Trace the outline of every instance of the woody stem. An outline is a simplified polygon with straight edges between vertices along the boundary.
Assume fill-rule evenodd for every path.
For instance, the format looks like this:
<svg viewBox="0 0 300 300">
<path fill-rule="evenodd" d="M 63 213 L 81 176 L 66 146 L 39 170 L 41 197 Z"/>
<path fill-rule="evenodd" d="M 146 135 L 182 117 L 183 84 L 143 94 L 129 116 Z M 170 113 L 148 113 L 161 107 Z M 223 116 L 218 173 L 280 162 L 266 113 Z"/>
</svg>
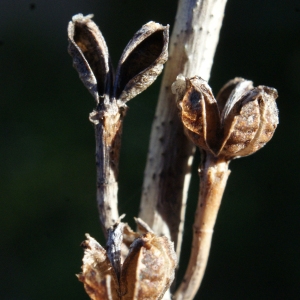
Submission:
<svg viewBox="0 0 300 300">
<path fill-rule="evenodd" d="M 178 110 L 175 103 L 175 98 L 171 91 L 171 86 L 181 72 L 185 77 L 191 77 L 197 74 L 208 81 L 219 36 L 227 0 L 179 0 L 176 17 L 169 48 L 169 60 L 166 64 L 154 121 L 152 127 L 147 163 L 145 171 L 142 196 L 139 217 L 144 221 L 159 235 L 167 235 L 173 242 L 179 258 L 183 232 L 187 193 L 190 180 L 190 169 L 194 148 L 184 133 L 183 127 L 178 115 Z"/>
<path fill-rule="evenodd" d="M 114 225 L 119 218 L 118 209 L 118 174 L 119 158 L 121 143 L 121 138 L 123 119 L 126 111 L 120 112 L 118 109 L 116 114 L 108 114 L 109 108 L 105 107 L 98 110 L 103 117 L 99 119 L 99 123 L 95 125 L 96 153 L 97 184 L 97 202 L 100 219 L 105 236 L 107 235 L 107 229 Z M 112 105 L 116 105 L 114 102 Z"/>
<path fill-rule="evenodd" d="M 202 150 L 201 155 L 202 159 L 200 167 L 200 190 L 193 228 L 193 237 L 192 248 L 188 267 L 185 274 L 184 279 L 172 299 L 181 300 L 186 300 L 193 299 L 199 288 L 207 265 L 214 227 L 221 202 L 223 194 L 230 171 L 228 168 L 229 162 L 219 157 L 215 157 L 211 154 Z"/>
</svg>

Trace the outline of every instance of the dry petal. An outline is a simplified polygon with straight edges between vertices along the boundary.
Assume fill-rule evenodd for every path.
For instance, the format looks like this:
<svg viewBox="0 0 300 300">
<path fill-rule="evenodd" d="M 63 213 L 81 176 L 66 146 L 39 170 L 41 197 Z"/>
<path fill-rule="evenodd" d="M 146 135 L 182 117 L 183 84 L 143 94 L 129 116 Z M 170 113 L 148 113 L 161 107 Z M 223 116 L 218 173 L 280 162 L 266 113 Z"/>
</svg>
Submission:
<svg viewBox="0 0 300 300">
<path fill-rule="evenodd" d="M 163 68 L 163 64 L 167 61 L 168 55 L 168 44 L 169 34 L 168 32 L 169 26 L 163 26 L 154 22 L 149 22 L 142 27 L 134 36 L 125 49 L 120 59 L 116 74 L 116 82 L 114 88 L 114 97 L 119 100 L 125 103 L 143 91 L 154 82 L 157 77 L 161 72 Z"/>
<path fill-rule="evenodd" d="M 140 218 L 134 218 L 137 225 L 137 229 L 140 233 L 144 234 L 149 232 L 154 234 L 154 232 L 146 222 L 145 222 Z"/>
<path fill-rule="evenodd" d="M 73 59 L 73 65 L 77 70 L 82 81 L 86 87 L 91 93 L 97 102 L 99 104 L 99 97 L 110 93 L 112 82 L 112 68 L 106 43 L 98 27 L 91 19 L 93 15 L 84 16 L 81 14 L 76 14 L 69 23 L 68 30 L 69 45 L 68 50 Z"/>
<path fill-rule="evenodd" d="M 186 133 L 196 145 L 206 150 L 213 152 L 217 150 L 219 142 L 217 138 L 216 138 L 219 133 L 220 125 L 220 117 L 217 103 L 209 86 L 206 81 L 197 76 L 191 78 L 186 80 L 185 93 L 184 90 L 184 86 L 182 82 L 182 77 L 180 76 L 173 85 L 172 88 L 173 93 L 177 93 L 177 102 L 179 99 L 179 105 L 181 109 L 181 115 L 182 121 L 186 129 Z"/>
<path fill-rule="evenodd" d="M 79 280 L 84 283 L 84 287 L 87 293 L 92 300 L 111 300 L 119 299 L 119 291 L 118 282 L 116 276 L 106 252 L 104 248 L 94 239 L 87 234 L 86 233 L 87 240 L 82 243 L 82 247 L 85 249 L 84 254 L 82 270 L 81 274 L 77 275 Z"/>
<path fill-rule="evenodd" d="M 220 112 L 222 112 L 224 108 L 225 105 L 234 89 L 236 89 L 237 85 L 241 82 L 245 81 L 246 80 L 240 77 L 237 77 L 229 81 L 221 88 L 216 97 L 216 99 L 218 106 Z M 251 83 L 249 86 L 249 90 L 253 87 L 252 84 L 251 80 L 247 82 Z"/>
</svg>

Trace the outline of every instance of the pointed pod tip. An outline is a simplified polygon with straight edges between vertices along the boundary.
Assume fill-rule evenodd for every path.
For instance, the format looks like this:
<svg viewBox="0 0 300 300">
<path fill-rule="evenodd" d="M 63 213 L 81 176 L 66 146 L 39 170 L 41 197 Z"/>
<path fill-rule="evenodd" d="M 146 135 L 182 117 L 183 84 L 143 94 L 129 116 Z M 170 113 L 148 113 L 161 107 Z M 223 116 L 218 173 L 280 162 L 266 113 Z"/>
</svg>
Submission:
<svg viewBox="0 0 300 300">
<path fill-rule="evenodd" d="M 171 89 L 172 93 L 176 95 L 176 100 L 177 102 L 181 101 L 186 91 L 186 79 L 184 75 L 183 74 L 179 74 L 176 78 L 176 81 L 174 81 L 171 87 Z"/>
<path fill-rule="evenodd" d="M 72 17 L 72 21 L 75 22 L 86 22 L 92 19 L 94 16 L 93 14 L 89 14 L 85 16 L 81 13 L 79 13 L 77 14 Z"/>
</svg>

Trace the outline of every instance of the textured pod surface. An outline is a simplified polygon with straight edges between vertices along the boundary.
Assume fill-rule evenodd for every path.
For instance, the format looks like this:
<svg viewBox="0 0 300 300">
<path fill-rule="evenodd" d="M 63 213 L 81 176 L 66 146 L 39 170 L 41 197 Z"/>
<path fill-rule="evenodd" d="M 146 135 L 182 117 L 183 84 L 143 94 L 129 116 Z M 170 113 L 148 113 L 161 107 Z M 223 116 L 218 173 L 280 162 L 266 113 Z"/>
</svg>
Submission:
<svg viewBox="0 0 300 300">
<path fill-rule="evenodd" d="M 162 299 L 164 295 L 169 288 L 174 279 L 177 262 L 176 254 L 174 250 L 174 244 L 166 236 L 158 237 L 152 232 L 148 232 L 142 235 L 132 231 L 128 225 L 119 221 L 113 226 L 109 230 L 106 250 L 94 239 L 87 234 L 87 240 L 82 243 L 84 250 L 82 273 L 78 275 L 79 280 L 83 282 L 85 290 L 92 300 L 139 300 L 144 299 L 153 300 Z M 148 225 L 140 219 L 136 219 L 137 224 L 143 231 L 147 231 Z"/>
<path fill-rule="evenodd" d="M 234 156 L 239 151 L 245 148 L 250 141 L 254 138 L 259 127 L 260 119 L 260 112 L 258 103 L 253 100 L 256 92 L 249 93 L 247 92 L 253 89 L 252 82 L 242 79 L 240 79 L 229 94 L 222 111 L 221 118 L 221 123 L 223 135 L 221 148 L 220 149 L 221 153 L 227 156 Z M 225 94 L 227 89 L 228 92 L 232 85 L 231 81 L 222 88 L 222 92 L 218 94 Z"/>
<path fill-rule="evenodd" d="M 84 16 L 81 14 L 76 14 L 69 23 L 68 30 L 68 35 L 69 43 L 68 50 L 73 59 L 73 64 L 77 71 L 82 81 L 86 87 L 91 93 L 97 102 L 99 102 L 99 97 L 105 94 L 108 95 L 111 88 L 112 80 L 112 69 L 107 46 L 105 40 L 96 24 L 91 19 L 93 15 Z"/>
<path fill-rule="evenodd" d="M 252 103 L 256 102 L 260 112 L 259 117 L 260 117 L 259 128 L 257 129 L 255 137 L 249 142 L 245 148 L 237 153 L 238 156 L 242 156 L 249 155 L 255 152 L 264 146 L 272 137 L 279 122 L 278 113 L 278 109 L 275 101 L 278 96 L 276 89 L 263 86 L 259 86 L 252 91 L 257 93 L 254 97 L 255 100 Z M 254 113 L 247 118 L 248 125 L 255 122 L 255 113 Z"/>
<path fill-rule="evenodd" d="M 221 154 L 224 154 L 226 156 L 234 156 L 240 151 L 247 147 L 256 135 L 260 122 L 260 113 L 259 104 L 255 101 L 246 101 L 241 107 L 238 115 L 234 115 L 231 119 L 230 117 L 231 113 L 226 120 L 226 125 L 224 135 L 225 139 L 221 149 Z"/>
<path fill-rule="evenodd" d="M 273 135 L 278 123 L 278 109 L 275 101 L 278 96 L 276 89 L 263 86 L 253 87 L 252 82 L 241 78 L 236 78 L 225 84 L 218 94 L 216 101 L 207 82 L 196 76 L 189 79 L 180 75 L 173 84 L 172 89 L 173 93 L 177 95 L 177 103 L 181 111 L 181 119 L 189 138 L 200 148 L 211 153 L 215 156 L 222 156 L 229 160 L 236 157 L 251 155 L 262 147 L 270 140 Z"/>
<path fill-rule="evenodd" d="M 215 152 L 218 146 L 216 137 L 219 133 L 220 123 L 220 117 L 216 101 L 210 87 L 205 80 L 197 76 L 187 80 L 187 90 L 181 102 L 182 114 L 182 122 L 189 131 L 186 133 L 191 137 L 198 137 L 197 143 L 203 145 L 203 148 L 210 151 Z M 190 135 L 189 130 L 196 134 Z"/>
<path fill-rule="evenodd" d="M 153 83 L 157 77 L 161 72 L 163 68 L 163 64 L 167 61 L 168 55 L 169 26 L 162 26 L 162 25 L 151 21 L 144 25 L 134 36 L 124 50 L 119 62 L 116 74 L 116 82 L 114 88 L 114 97 L 124 102 L 126 102 L 140 93 Z"/>
<path fill-rule="evenodd" d="M 173 244 L 165 237 L 158 237 L 152 233 L 148 233 L 134 241 L 130 248 L 130 252 L 123 265 L 121 280 L 121 289 L 122 299 L 127 300 L 132 300 L 145 299 L 152 300 L 161 299 L 173 281 L 177 262 Z"/>
<path fill-rule="evenodd" d="M 84 254 L 82 270 L 81 274 L 77 275 L 79 280 L 84 283 L 84 287 L 87 293 L 91 299 L 96 300 L 104 299 L 111 300 L 119 299 L 119 295 L 118 290 L 119 290 L 117 278 L 113 268 L 108 257 L 105 249 L 94 239 L 87 234 L 87 240 L 82 243 L 82 247 L 85 249 Z"/>
</svg>

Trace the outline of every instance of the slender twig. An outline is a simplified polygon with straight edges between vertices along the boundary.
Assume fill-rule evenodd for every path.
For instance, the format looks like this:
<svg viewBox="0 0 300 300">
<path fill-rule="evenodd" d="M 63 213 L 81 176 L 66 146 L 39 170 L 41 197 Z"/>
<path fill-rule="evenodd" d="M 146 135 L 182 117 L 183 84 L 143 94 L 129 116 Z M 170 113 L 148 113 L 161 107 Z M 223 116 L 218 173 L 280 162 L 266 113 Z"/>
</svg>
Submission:
<svg viewBox="0 0 300 300">
<path fill-rule="evenodd" d="M 98 113 L 106 113 L 106 116 L 101 119 L 99 123 L 95 125 L 96 154 L 97 188 L 97 201 L 100 219 L 105 233 L 106 235 L 106 230 L 112 226 L 119 218 L 118 207 L 118 184 L 117 180 L 118 176 L 118 169 L 122 127 L 123 123 L 122 120 L 125 112 L 118 108 L 115 114 L 111 115 L 107 114 L 107 107 L 99 109 Z"/>
<path fill-rule="evenodd" d="M 158 234 L 163 234 L 169 237 L 174 241 L 176 250 L 179 257 L 182 238 L 183 224 L 185 213 L 187 191 L 190 180 L 190 166 L 192 161 L 193 147 L 184 134 L 182 125 L 179 119 L 174 96 L 171 91 L 171 86 L 179 72 L 189 77 L 199 74 L 208 81 L 223 18 L 226 0 L 179 0 L 176 19 L 170 43 L 170 57 L 167 63 L 161 87 L 155 118 L 153 123 L 148 156 L 143 186 L 143 192 L 141 202 L 140 217 Z"/>
<path fill-rule="evenodd" d="M 168 57 L 169 26 L 165 26 L 151 21 L 140 28 L 126 46 L 119 61 L 115 77 L 105 40 L 96 24 L 92 20 L 93 15 L 84 16 L 79 14 L 74 16 L 68 27 L 69 46 L 68 50 L 73 59 L 73 64 L 84 84 L 96 100 L 97 107 L 90 115 L 90 120 L 95 126 L 96 150 L 97 185 L 97 201 L 100 219 L 105 235 L 108 229 L 116 223 L 119 217 L 118 212 L 118 182 L 117 184 L 119 156 L 121 140 L 122 122 L 126 112 L 126 103 L 153 83 L 161 72 Z"/>
<path fill-rule="evenodd" d="M 208 259 L 214 226 L 221 202 L 222 197 L 230 171 L 228 169 L 229 161 L 216 157 L 209 153 L 202 150 L 201 152 L 200 179 L 200 190 L 197 208 L 195 215 L 193 230 L 193 240 L 189 264 L 184 278 L 173 299 L 179 300 L 183 300 L 193 299 L 198 290 L 204 274 Z"/>
</svg>

